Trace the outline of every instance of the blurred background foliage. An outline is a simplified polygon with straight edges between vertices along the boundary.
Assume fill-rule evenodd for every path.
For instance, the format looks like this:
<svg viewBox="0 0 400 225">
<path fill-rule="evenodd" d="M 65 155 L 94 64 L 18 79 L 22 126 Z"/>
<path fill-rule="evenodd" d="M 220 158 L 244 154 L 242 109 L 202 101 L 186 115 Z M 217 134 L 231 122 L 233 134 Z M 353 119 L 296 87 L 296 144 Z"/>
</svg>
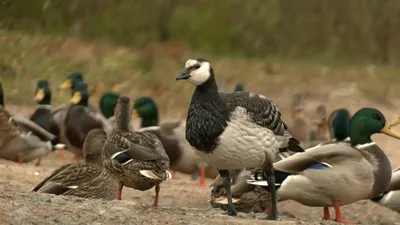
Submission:
<svg viewBox="0 0 400 225">
<path fill-rule="evenodd" d="M 394 65 L 400 62 L 400 0 L 394 0 L 283 0 L 133 0 L 31 0 L 0 0 L 0 29 L 6 29 L 34 33 L 76 35 L 86 39 L 99 38 L 125 45 L 146 48 L 154 42 L 174 42 L 187 45 L 196 50 L 216 55 L 246 57 L 274 57 L 323 61 L 339 61 L 357 63 L 381 63 Z"/>
</svg>

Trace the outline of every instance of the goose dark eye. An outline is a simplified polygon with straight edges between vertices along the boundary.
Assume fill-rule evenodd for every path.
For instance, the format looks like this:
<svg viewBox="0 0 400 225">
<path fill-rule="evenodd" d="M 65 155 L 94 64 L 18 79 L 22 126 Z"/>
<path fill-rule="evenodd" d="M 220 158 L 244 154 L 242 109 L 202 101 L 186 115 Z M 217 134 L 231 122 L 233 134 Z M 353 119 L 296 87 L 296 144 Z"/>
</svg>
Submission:
<svg viewBox="0 0 400 225">
<path fill-rule="evenodd" d="M 193 68 L 198 69 L 201 67 L 199 66 L 201 65 L 197 64 L 193 66 Z"/>
<path fill-rule="evenodd" d="M 380 121 L 382 119 L 379 115 L 375 114 L 372 116 L 372 117 L 377 120 Z"/>
</svg>

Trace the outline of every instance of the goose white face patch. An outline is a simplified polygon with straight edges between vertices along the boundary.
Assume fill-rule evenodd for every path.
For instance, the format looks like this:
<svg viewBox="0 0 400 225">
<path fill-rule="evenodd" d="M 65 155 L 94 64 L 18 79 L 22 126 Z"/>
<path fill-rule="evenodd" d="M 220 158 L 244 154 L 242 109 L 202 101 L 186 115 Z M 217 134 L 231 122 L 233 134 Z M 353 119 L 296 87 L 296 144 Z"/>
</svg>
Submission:
<svg viewBox="0 0 400 225">
<path fill-rule="evenodd" d="M 197 86 L 202 84 L 208 80 L 211 74 L 210 75 L 210 70 L 211 66 L 209 62 L 200 62 L 194 59 L 190 59 L 186 62 L 185 67 L 186 69 L 196 65 L 196 64 L 200 65 L 200 68 L 196 69 L 194 68 L 190 70 L 190 78 L 188 78 L 188 81 L 193 84 Z"/>
</svg>

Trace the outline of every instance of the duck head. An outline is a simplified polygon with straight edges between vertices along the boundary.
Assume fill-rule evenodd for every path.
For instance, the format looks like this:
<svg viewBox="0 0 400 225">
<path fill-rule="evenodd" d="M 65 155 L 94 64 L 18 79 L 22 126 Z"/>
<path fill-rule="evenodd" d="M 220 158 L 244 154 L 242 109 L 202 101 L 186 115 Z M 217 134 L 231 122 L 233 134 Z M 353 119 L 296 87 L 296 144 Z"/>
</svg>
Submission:
<svg viewBox="0 0 400 225">
<path fill-rule="evenodd" d="M 61 84 L 60 88 L 63 89 L 68 89 L 72 90 L 72 94 L 74 94 L 74 89 L 76 84 L 80 82 L 83 82 L 83 77 L 81 73 L 79 72 L 73 72 L 68 76 L 67 80 L 66 80 Z"/>
<path fill-rule="evenodd" d="M 351 119 L 350 128 L 350 134 L 351 144 L 354 146 L 360 144 L 372 143 L 371 137 L 373 134 L 380 133 L 399 139 L 400 139 L 400 135 L 397 131 L 393 130 L 387 122 L 383 114 L 378 110 L 374 108 L 362 108 L 355 113 Z"/>
<path fill-rule="evenodd" d="M 37 83 L 37 85 L 34 98 L 39 105 L 50 105 L 51 103 L 51 90 L 49 86 L 49 84 L 47 80 L 39 80 Z"/>
<path fill-rule="evenodd" d="M 244 91 L 244 85 L 242 83 L 238 83 L 235 87 L 234 92 L 243 91 Z"/>
<path fill-rule="evenodd" d="M 133 105 L 132 110 L 132 120 L 136 119 L 138 117 L 142 118 L 141 119 L 141 127 L 158 126 L 159 118 L 158 112 L 158 108 L 156 104 L 152 98 L 148 97 L 141 97 L 137 99 L 136 99 Z"/>
<path fill-rule="evenodd" d="M 87 84 L 83 82 L 79 82 L 74 86 L 73 95 L 70 101 L 72 104 L 79 105 L 88 106 L 89 95 L 88 86 Z"/>
<path fill-rule="evenodd" d="M 349 137 L 350 137 L 350 126 L 351 118 L 350 114 L 348 110 L 344 108 L 340 109 L 338 109 L 335 117 L 332 122 L 333 134 L 334 138 L 338 141 L 342 141 Z"/>
<path fill-rule="evenodd" d="M 104 93 L 101 97 L 99 103 L 100 104 L 99 107 L 101 112 L 107 119 L 113 116 L 114 116 L 114 111 L 118 101 L 119 95 L 114 93 L 110 93 L 112 92 L 108 93 Z"/>
</svg>

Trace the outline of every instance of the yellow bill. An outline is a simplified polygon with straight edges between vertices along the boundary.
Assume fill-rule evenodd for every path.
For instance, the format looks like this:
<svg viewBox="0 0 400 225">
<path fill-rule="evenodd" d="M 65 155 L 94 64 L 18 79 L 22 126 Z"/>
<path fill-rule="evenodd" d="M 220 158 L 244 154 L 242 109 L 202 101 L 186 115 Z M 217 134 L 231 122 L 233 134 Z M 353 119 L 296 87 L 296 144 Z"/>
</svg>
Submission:
<svg viewBox="0 0 400 225">
<path fill-rule="evenodd" d="M 138 117 L 137 111 L 135 110 L 133 110 L 132 113 L 131 118 L 132 120 L 136 120 Z"/>
<path fill-rule="evenodd" d="M 45 96 L 45 92 L 43 88 L 39 89 L 34 98 L 36 101 L 41 101 Z"/>
<path fill-rule="evenodd" d="M 389 125 L 386 123 L 384 127 L 381 129 L 381 133 L 383 133 L 387 135 L 395 138 L 400 139 L 400 133 L 399 133 L 396 131 L 391 129 L 390 125 Z"/>
<path fill-rule="evenodd" d="M 77 104 L 81 101 L 82 97 L 81 93 L 79 92 L 75 92 L 71 100 L 69 101 L 75 104 Z"/>
<path fill-rule="evenodd" d="M 399 125 L 400 123 L 400 116 L 398 117 L 392 121 L 389 125 L 389 127 L 393 127 Z"/>
<path fill-rule="evenodd" d="M 63 82 L 60 87 L 62 89 L 68 89 L 72 87 L 72 84 L 71 80 L 67 80 Z"/>
</svg>

